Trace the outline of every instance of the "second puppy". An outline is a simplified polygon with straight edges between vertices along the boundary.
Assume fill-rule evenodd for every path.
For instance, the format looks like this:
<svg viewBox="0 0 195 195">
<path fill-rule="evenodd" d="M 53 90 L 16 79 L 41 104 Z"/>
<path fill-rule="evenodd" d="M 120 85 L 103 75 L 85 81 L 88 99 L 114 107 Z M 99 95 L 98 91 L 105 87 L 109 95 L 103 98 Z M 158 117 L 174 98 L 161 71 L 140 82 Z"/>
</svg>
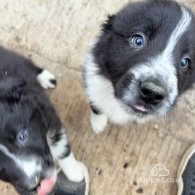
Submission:
<svg viewBox="0 0 195 195">
<path fill-rule="evenodd" d="M 57 115 L 55 110 L 44 92 L 43 88 L 54 88 L 56 84 L 55 77 L 48 71 L 37 67 L 29 60 L 10 51 L 0 48 L 0 179 L 11 183 L 21 195 L 33 195 L 37 193 L 40 194 L 44 191 L 45 193 L 51 191 L 56 179 L 56 170 L 54 162 L 57 161 L 57 162 L 65 174 L 71 181 L 78 182 L 84 179 L 84 173 L 83 168 L 79 162 L 75 160 L 74 156 L 70 148 L 64 126 Z"/>
</svg>

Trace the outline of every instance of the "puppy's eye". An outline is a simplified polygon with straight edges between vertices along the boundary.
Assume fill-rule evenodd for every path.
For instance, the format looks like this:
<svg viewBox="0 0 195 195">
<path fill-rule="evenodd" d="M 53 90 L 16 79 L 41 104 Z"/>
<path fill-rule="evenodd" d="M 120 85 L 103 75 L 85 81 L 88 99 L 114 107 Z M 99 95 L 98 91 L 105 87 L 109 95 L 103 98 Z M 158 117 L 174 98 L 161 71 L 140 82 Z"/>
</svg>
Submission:
<svg viewBox="0 0 195 195">
<path fill-rule="evenodd" d="M 22 145 L 23 144 L 27 141 L 28 137 L 28 134 L 26 130 L 23 130 L 19 131 L 19 132 L 17 136 L 18 143 L 19 141 Z"/>
<path fill-rule="evenodd" d="M 183 58 L 182 59 L 180 65 L 181 69 L 186 70 L 188 69 L 190 64 L 191 60 L 189 57 L 185 57 Z"/>
<path fill-rule="evenodd" d="M 133 35 L 130 39 L 130 45 L 136 48 L 143 48 L 143 47 L 145 44 L 145 39 L 143 35 L 139 34 L 137 34 Z"/>
</svg>

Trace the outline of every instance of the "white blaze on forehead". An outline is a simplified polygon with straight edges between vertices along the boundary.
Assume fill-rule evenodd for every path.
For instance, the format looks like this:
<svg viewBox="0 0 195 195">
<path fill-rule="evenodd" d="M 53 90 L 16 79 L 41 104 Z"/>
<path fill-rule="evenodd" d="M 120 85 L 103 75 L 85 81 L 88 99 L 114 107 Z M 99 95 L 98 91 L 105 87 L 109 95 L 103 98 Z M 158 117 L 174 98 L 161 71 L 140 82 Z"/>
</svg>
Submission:
<svg viewBox="0 0 195 195">
<path fill-rule="evenodd" d="M 192 17 L 191 15 L 186 8 L 182 7 L 181 9 L 182 11 L 182 15 L 181 19 L 176 27 L 172 33 L 168 41 L 167 47 L 166 48 L 163 52 L 164 57 L 172 57 L 173 52 L 176 45 L 182 36 L 189 28 L 191 23 Z"/>
<path fill-rule="evenodd" d="M 41 171 L 41 166 L 39 163 L 38 165 L 36 160 L 31 158 L 29 159 L 22 159 L 21 157 L 17 156 L 16 156 L 9 151 L 4 145 L 0 144 L 0 151 L 1 151 L 14 162 L 16 166 L 26 174 L 29 178 L 31 177 L 38 172 Z"/>
</svg>

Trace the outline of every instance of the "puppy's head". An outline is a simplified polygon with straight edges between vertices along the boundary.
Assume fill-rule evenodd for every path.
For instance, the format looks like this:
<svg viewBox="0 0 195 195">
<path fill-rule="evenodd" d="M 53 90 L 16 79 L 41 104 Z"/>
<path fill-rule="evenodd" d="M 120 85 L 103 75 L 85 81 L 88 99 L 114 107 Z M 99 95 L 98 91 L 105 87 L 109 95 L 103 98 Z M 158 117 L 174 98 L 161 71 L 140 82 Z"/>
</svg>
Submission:
<svg viewBox="0 0 195 195">
<path fill-rule="evenodd" d="M 109 17 L 108 21 L 103 26 L 102 33 L 97 42 L 94 48 L 95 61 L 99 66 L 100 74 L 102 74 L 111 81 L 114 89 L 115 96 L 121 101 L 124 108 L 137 120 L 150 118 L 157 115 L 163 115 L 173 107 L 179 95 L 185 91 L 194 81 L 193 77 L 195 65 L 195 22 L 193 14 L 186 8 L 173 1 L 163 0 L 151 0 L 144 2 L 131 3 L 116 15 Z"/>
<path fill-rule="evenodd" d="M 36 192 L 37 188 L 42 180 L 49 177 L 55 176 L 55 169 L 53 159 L 50 152 L 49 147 L 47 143 L 47 139 L 46 135 L 48 130 L 44 122 L 43 116 L 41 114 L 40 109 L 33 100 L 25 96 L 21 95 L 19 99 L 14 99 L 14 101 L 10 101 L 10 95 L 7 101 L 7 98 L 1 98 L 0 105 L 0 179 L 9 182 L 14 185 L 18 192 L 25 194 L 30 194 Z"/>
</svg>

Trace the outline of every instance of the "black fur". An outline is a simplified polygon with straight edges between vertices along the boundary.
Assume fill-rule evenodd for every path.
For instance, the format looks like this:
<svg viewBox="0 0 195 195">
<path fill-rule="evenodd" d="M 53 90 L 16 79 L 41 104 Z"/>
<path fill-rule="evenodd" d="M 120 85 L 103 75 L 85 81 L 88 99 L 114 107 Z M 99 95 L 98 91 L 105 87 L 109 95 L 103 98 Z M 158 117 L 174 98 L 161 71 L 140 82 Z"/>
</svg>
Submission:
<svg viewBox="0 0 195 195">
<path fill-rule="evenodd" d="M 145 62 L 148 57 L 151 57 L 161 52 L 167 43 L 167 37 L 169 37 L 181 17 L 181 12 L 180 7 L 175 1 L 161 0 L 152 0 L 144 2 L 131 3 L 115 16 L 109 17 L 106 23 L 102 25 L 102 34 L 94 50 L 95 59 L 100 69 L 100 73 L 113 82 L 114 88 L 119 80 L 125 73 L 129 69 L 140 63 Z M 195 38 L 194 34 L 195 28 L 195 23 L 193 14 L 193 21 L 189 30 L 182 39 L 177 47 L 179 49 L 175 51 L 175 66 L 177 67 L 183 54 L 189 53 L 192 59 L 192 63 L 188 72 L 183 72 L 178 69 L 179 86 L 180 94 L 188 88 L 195 82 L 194 72 L 195 66 Z M 139 52 L 134 51 L 129 46 L 128 40 L 133 34 L 138 32 L 144 32 L 147 36 L 148 40 L 146 41 L 151 43 L 147 47 Z"/>
<path fill-rule="evenodd" d="M 35 66 L 32 62 L 25 58 L 10 51 L 8 51 L 1 47 L 0 50 L 0 74 L 1 72 L 0 81 L 0 144 L 6 147 L 12 154 L 28 158 L 29 156 L 36 159 L 39 159 L 39 163 L 43 164 L 43 168 L 41 171 L 40 179 L 46 177 L 47 170 L 54 169 L 53 158 L 50 151 L 46 136 L 49 130 L 56 130 L 51 144 L 57 143 L 61 137 L 59 132 L 62 126 L 61 122 L 48 98 L 38 82 L 36 78 L 38 74 L 42 72 L 43 70 Z M 14 162 L 3 152 L 0 149 L 0 179 L 9 182 L 14 185 L 16 189 L 20 194 L 27 195 L 36 193 L 28 186 L 32 183 L 21 170 L 15 166 Z M 18 139 L 18 135 L 21 130 L 25 130 L 28 135 L 28 140 L 22 144 Z M 56 83 L 56 80 L 51 82 Z"/>
<path fill-rule="evenodd" d="M 107 25 L 103 24 L 102 34 L 99 40 L 94 49 L 94 53 L 95 59 L 100 69 L 100 73 L 106 77 L 111 80 L 114 86 L 125 73 L 129 69 L 142 62 L 145 62 L 148 57 L 156 54 L 156 51 L 160 53 L 164 49 L 167 39 L 170 35 L 181 17 L 181 13 L 180 8 L 175 2 L 169 1 L 164 1 L 164 4 L 160 3 L 163 1 L 158 1 L 149 1 L 143 2 L 131 3 L 114 17 L 108 18 Z M 148 41 L 153 41 L 153 43 L 149 46 L 139 52 L 134 51 L 134 49 L 129 46 L 129 39 L 133 34 L 139 32 L 143 32 L 148 36 Z"/>
<path fill-rule="evenodd" d="M 163 51 L 167 43 L 167 39 L 173 31 L 181 17 L 181 12 L 180 5 L 173 1 L 161 0 L 149 0 L 151 1 L 131 3 L 116 15 L 108 18 L 107 22 L 102 25 L 102 33 L 94 49 L 95 60 L 100 70 L 99 74 L 103 75 L 111 81 L 115 90 L 115 96 L 122 91 L 121 87 L 117 87 L 118 83 L 121 86 L 120 80 L 124 81 L 123 79 L 129 69 L 132 68 L 138 64 L 146 62 L 148 58 L 152 57 Z M 195 28 L 195 22 L 193 14 L 191 12 L 193 19 L 190 28 L 181 39 L 174 53 L 175 59 L 175 64 L 177 71 L 179 93 L 181 94 L 195 82 L 195 34 L 194 36 Z M 147 37 L 148 46 L 138 52 L 129 46 L 129 39 L 133 34 L 139 32 L 143 32 Z M 182 56 L 188 53 L 192 60 L 188 71 L 184 72 L 179 69 L 178 65 Z M 128 78 L 124 80 L 129 80 L 129 75 L 127 75 Z"/>
</svg>

